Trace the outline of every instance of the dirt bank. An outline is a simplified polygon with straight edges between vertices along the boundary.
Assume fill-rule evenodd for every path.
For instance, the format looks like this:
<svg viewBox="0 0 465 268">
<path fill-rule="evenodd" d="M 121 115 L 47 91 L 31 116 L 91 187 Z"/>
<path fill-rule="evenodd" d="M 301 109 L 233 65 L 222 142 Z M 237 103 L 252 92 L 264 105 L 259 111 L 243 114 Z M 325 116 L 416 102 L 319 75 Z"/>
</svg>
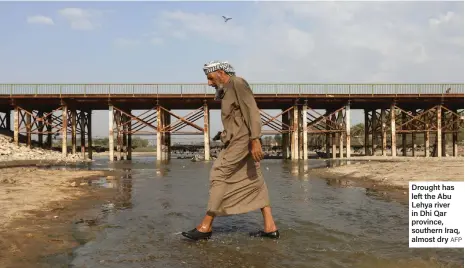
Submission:
<svg viewBox="0 0 465 268">
<path fill-rule="evenodd" d="M 350 163 L 335 167 L 315 170 L 314 172 L 323 178 L 356 180 L 370 182 L 378 186 L 382 186 L 407 191 L 408 189 L 409 181 L 464 181 L 464 157 L 452 158 L 427 158 L 399 157 L 395 158 L 385 157 L 359 157 L 350 160 Z"/>
<path fill-rule="evenodd" d="M 0 162 L 19 161 L 41 160 L 46 161 L 74 162 L 87 161 L 83 159 L 81 154 L 68 154 L 67 156 L 63 156 L 61 152 L 35 147 L 30 148 L 26 145 L 21 142 L 18 146 L 14 143 L 12 138 L 6 135 L 0 134 Z"/>
<path fill-rule="evenodd" d="M 118 175 L 105 171 L 86 171 L 41 169 L 34 167 L 19 167 L 15 168 L 1 168 L 0 179 L 0 206 L 2 210 L 0 217 L 0 267 L 43 267 L 37 263 L 41 257 L 62 252 L 71 249 L 80 244 L 71 233 L 71 223 L 84 217 L 95 217 L 91 215 L 86 215 L 92 207 L 111 199 L 114 194 L 114 189 L 106 189 L 89 186 L 89 181 L 103 176 Z"/>
</svg>

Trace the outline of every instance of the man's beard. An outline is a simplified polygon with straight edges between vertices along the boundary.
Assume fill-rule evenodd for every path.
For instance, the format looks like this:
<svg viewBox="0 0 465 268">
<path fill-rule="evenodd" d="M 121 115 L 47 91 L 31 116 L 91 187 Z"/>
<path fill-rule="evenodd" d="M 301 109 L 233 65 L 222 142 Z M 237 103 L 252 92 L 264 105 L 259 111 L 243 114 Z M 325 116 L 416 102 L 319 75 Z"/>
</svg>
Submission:
<svg viewBox="0 0 465 268">
<path fill-rule="evenodd" d="M 224 86 L 223 84 L 219 84 L 215 89 L 216 89 L 215 96 L 215 100 L 219 100 L 223 98 L 224 96 Z"/>
</svg>

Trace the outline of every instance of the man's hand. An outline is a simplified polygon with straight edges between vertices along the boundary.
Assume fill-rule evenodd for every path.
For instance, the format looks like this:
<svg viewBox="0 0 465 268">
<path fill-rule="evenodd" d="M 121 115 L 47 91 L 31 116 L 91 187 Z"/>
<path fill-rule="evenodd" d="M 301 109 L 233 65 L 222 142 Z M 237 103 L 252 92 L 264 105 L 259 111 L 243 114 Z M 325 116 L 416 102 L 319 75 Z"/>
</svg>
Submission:
<svg viewBox="0 0 465 268">
<path fill-rule="evenodd" d="M 261 143 L 259 139 L 255 139 L 250 142 L 250 151 L 255 162 L 258 162 L 264 158 L 264 155 L 262 149 Z"/>
<path fill-rule="evenodd" d="M 213 142 L 214 141 L 220 140 L 220 137 L 222 132 L 218 132 L 213 138 Z"/>
</svg>

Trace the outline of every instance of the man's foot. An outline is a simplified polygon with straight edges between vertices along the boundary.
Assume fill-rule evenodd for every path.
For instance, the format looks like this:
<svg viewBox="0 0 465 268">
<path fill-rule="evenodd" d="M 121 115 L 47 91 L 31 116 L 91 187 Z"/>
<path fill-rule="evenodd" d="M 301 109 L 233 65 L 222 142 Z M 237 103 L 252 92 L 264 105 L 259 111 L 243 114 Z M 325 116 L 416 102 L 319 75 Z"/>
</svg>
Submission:
<svg viewBox="0 0 465 268">
<path fill-rule="evenodd" d="M 280 237 L 279 230 L 278 230 L 271 232 L 267 232 L 261 231 L 253 232 L 249 233 L 250 236 L 255 237 L 264 237 L 268 238 L 277 239 Z"/>
<path fill-rule="evenodd" d="M 211 231 L 209 232 L 200 232 L 195 228 L 191 230 L 186 232 L 182 232 L 182 234 L 183 236 L 193 240 L 205 239 L 209 239 L 211 237 L 212 233 Z"/>
</svg>

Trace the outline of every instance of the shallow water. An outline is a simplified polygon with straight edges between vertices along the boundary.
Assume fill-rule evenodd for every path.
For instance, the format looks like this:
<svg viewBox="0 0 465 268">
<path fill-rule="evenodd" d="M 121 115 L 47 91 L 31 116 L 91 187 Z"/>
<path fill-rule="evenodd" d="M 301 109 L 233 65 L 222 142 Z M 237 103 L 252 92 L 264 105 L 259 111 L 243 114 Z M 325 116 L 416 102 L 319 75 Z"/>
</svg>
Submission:
<svg viewBox="0 0 465 268">
<path fill-rule="evenodd" d="M 116 187 L 118 191 L 117 201 L 113 204 L 106 204 L 104 217 L 96 224 L 100 227 L 91 241 L 76 249 L 70 267 L 274 267 L 443 267 L 463 267 L 463 249 L 408 249 L 408 206 L 373 196 L 364 188 L 352 187 L 341 187 L 307 174 L 306 170 L 327 164 L 321 160 L 309 160 L 306 166 L 280 160 L 263 160 L 262 167 L 269 190 L 275 219 L 283 238 L 277 241 L 247 237 L 248 232 L 260 229 L 262 222 L 260 211 L 215 219 L 213 237 L 210 241 L 191 242 L 181 236 L 180 231 L 192 229 L 203 217 L 208 195 L 208 179 L 211 163 L 174 159 L 166 164 L 156 164 L 154 158 L 140 157 L 131 161 L 109 163 L 104 159 L 95 161 L 89 168 L 125 169 L 125 175 L 115 180 L 102 180 L 98 182 L 106 187 Z M 76 223 L 76 236 L 87 231 Z"/>
</svg>

